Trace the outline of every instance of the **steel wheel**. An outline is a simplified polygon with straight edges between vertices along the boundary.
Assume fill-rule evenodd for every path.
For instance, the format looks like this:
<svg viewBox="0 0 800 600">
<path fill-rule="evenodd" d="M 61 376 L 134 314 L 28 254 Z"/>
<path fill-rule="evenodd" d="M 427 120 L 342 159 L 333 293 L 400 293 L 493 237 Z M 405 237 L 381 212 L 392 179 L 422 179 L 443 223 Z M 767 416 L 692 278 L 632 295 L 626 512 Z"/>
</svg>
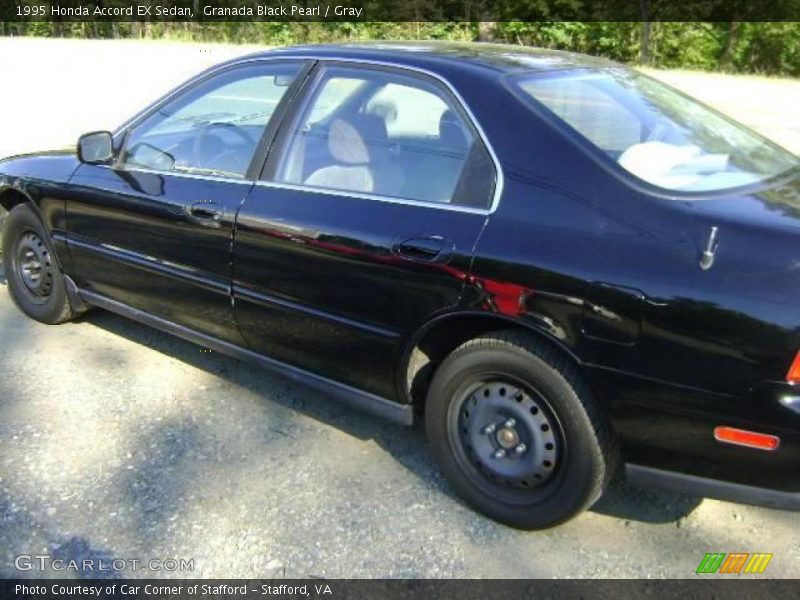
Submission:
<svg viewBox="0 0 800 600">
<path fill-rule="evenodd" d="M 498 494 L 513 502 L 515 498 L 529 502 L 530 496 L 541 494 L 546 485 L 556 479 L 561 455 L 566 451 L 561 429 L 547 402 L 540 393 L 506 376 L 500 375 L 490 377 L 466 387 L 448 411 L 448 427 L 454 452 L 462 467 L 480 487 L 491 493 Z"/>
<path fill-rule="evenodd" d="M 549 344 L 518 331 L 498 331 L 467 341 L 449 354 L 437 369 L 428 391 L 425 413 L 427 434 L 433 452 L 447 480 L 462 497 L 482 513 L 512 526 L 528 529 L 548 527 L 565 521 L 591 505 L 601 494 L 614 468 L 616 455 L 605 419 L 595 404 L 577 369 L 566 356 Z"/>
<path fill-rule="evenodd" d="M 53 250 L 47 231 L 39 217 L 29 205 L 21 204 L 14 207 L 8 214 L 5 220 L 2 242 L 2 259 L 11 300 L 27 315 L 41 322 L 51 324 L 61 323 L 74 317 L 76 313 L 72 310 L 63 276 Z"/>
<path fill-rule="evenodd" d="M 44 242 L 36 233 L 28 231 L 21 235 L 17 244 L 15 265 L 17 274 L 34 301 L 38 303 L 44 302 L 50 295 L 52 291 L 54 271 L 50 254 Z"/>
</svg>

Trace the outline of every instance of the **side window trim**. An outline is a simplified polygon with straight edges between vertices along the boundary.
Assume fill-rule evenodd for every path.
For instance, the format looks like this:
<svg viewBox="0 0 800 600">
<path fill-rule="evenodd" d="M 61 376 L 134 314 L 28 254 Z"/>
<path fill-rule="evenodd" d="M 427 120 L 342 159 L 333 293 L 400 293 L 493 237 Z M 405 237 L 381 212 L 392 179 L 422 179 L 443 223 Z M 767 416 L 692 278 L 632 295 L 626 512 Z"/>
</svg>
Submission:
<svg viewBox="0 0 800 600">
<path fill-rule="evenodd" d="M 260 140 L 245 176 L 248 181 L 257 181 L 276 142 L 277 136 L 285 119 L 291 114 L 296 101 L 302 102 L 303 96 L 302 92 L 316 65 L 316 61 L 305 61 L 298 72 L 295 79 L 279 102 Z"/>
<path fill-rule="evenodd" d="M 207 179 L 251 184 L 256 181 L 282 122 L 316 64 L 316 60 L 303 57 L 276 57 L 240 61 L 230 64 L 212 68 L 172 90 L 135 115 L 112 133 L 116 157 L 113 164 L 106 167 L 115 170 L 135 172 L 151 172 L 163 175 L 200 179 Z M 123 160 L 129 139 L 132 132 L 165 106 L 204 84 L 213 78 L 226 73 L 253 67 L 289 64 L 298 64 L 299 68 L 295 79 L 283 95 L 259 140 L 252 158 L 243 178 L 175 172 L 164 172 L 124 164 Z"/>
<path fill-rule="evenodd" d="M 361 192 L 340 190 L 332 188 L 328 188 L 263 180 L 255 181 L 256 186 L 268 188 L 293 190 L 323 195 L 351 198 L 394 204 L 411 205 L 426 208 L 484 215 L 492 214 L 497 206 L 486 208 L 471 207 L 463 205 L 432 202 L 422 200 L 408 199 Z M 251 184 L 254 182 L 246 182 Z"/>
<path fill-rule="evenodd" d="M 324 67 L 331 62 L 322 60 L 316 62 L 308 75 L 304 86 L 291 107 L 284 116 L 275 134 L 271 149 L 258 176 L 258 182 L 265 182 L 276 183 L 275 179 L 280 162 L 291 141 L 291 133 L 293 126 L 302 115 L 308 105 L 314 98 L 324 73 Z"/>
<path fill-rule="evenodd" d="M 287 189 L 385 202 L 481 214 L 491 214 L 496 210 L 503 192 L 504 178 L 500 162 L 478 121 L 464 100 L 454 87 L 442 76 L 419 68 L 386 62 L 355 59 L 320 58 L 310 71 L 300 93 L 282 118 L 256 185 L 281 189 Z M 491 158 L 495 179 L 493 194 L 489 207 L 481 208 L 449 203 L 440 203 L 368 193 L 349 191 L 276 181 L 278 167 L 291 142 L 292 127 L 305 111 L 324 75 L 324 67 L 361 68 L 366 70 L 394 72 L 432 84 L 446 96 L 475 137 Z"/>
</svg>

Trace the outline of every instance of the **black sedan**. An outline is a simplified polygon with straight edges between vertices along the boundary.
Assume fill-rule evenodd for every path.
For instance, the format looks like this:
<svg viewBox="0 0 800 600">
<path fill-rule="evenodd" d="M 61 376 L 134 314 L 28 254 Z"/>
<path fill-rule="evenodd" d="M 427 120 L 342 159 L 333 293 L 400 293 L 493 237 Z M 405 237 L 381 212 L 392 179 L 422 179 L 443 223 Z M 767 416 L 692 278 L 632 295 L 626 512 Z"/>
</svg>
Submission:
<svg viewBox="0 0 800 600">
<path fill-rule="evenodd" d="M 614 63 L 573 54 L 478 44 L 374 44 L 291 48 L 252 55 L 209 69 L 150 106 L 115 131 L 85 134 L 74 152 L 48 152 L 0 161 L 0 203 L 9 211 L 2 245 L 10 295 L 24 313 L 44 323 L 58 324 L 99 306 L 323 389 L 342 400 L 405 425 L 422 416 L 434 455 L 454 489 L 479 511 L 515 527 L 540 528 L 563 522 L 594 503 L 618 469 L 631 479 L 690 493 L 787 508 L 800 507 L 800 301 L 800 173 L 796 156 L 661 83 Z"/>
</svg>

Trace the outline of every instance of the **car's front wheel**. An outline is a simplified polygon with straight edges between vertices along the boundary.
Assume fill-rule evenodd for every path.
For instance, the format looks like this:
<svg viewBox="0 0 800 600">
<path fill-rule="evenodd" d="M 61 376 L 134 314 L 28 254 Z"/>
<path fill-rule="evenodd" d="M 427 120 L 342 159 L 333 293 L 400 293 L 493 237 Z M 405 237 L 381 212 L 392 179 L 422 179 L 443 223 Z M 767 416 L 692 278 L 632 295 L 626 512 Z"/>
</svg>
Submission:
<svg viewBox="0 0 800 600">
<path fill-rule="evenodd" d="M 608 426 L 573 364 L 554 348 L 518 332 L 498 332 L 474 339 L 459 347 L 445 359 L 436 372 L 428 392 L 426 407 L 426 430 L 434 454 L 448 480 L 458 493 L 479 511 L 496 520 L 522 529 L 538 529 L 553 526 L 565 521 L 587 508 L 602 494 L 614 466 L 614 454 Z"/>
<path fill-rule="evenodd" d="M 75 316 L 69 301 L 62 273 L 57 262 L 46 230 L 37 216 L 29 206 L 21 204 L 11 210 L 5 219 L 2 243 L 2 258 L 10 295 L 15 304 L 29 317 L 48 324 L 57 324 L 69 320 Z"/>
</svg>

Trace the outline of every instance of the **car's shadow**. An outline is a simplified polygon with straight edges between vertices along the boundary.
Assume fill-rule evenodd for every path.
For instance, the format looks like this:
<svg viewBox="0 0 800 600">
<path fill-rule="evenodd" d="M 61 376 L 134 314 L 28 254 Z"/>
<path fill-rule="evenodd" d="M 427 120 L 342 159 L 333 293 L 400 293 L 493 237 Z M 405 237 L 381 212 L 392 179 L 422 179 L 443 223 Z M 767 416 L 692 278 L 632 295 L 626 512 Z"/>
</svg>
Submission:
<svg viewBox="0 0 800 600">
<path fill-rule="evenodd" d="M 109 332 L 150 348 L 190 365 L 226 379 L 238 387 L 250 390 L 263 397 L 265 402 L 275 402 L 364 440 L 372 440 L 413 473 L 445 494 L 454 495 L 440 475 L 428 452 L 421 425 L 406 429 L 342 405 L 283 377 L 267 372 L 261 377 L 254 377 L 252 367 L 229 357 L 215 353 L 200 351 L 197 345 L 102 310 L 94 310 L 82 319 Z M 688 515 L 700 503 L 701 499 L 659 490 L 646 490 L 629 485 L 623 481 L 615 481 L 600 501 L 591 509 L 595 512 L 621 519 L 654 523 L 674 522 Z M 275 394 L 269 392 L 277 384 L 297 389 L 297 394 Z"/>
</svg>

